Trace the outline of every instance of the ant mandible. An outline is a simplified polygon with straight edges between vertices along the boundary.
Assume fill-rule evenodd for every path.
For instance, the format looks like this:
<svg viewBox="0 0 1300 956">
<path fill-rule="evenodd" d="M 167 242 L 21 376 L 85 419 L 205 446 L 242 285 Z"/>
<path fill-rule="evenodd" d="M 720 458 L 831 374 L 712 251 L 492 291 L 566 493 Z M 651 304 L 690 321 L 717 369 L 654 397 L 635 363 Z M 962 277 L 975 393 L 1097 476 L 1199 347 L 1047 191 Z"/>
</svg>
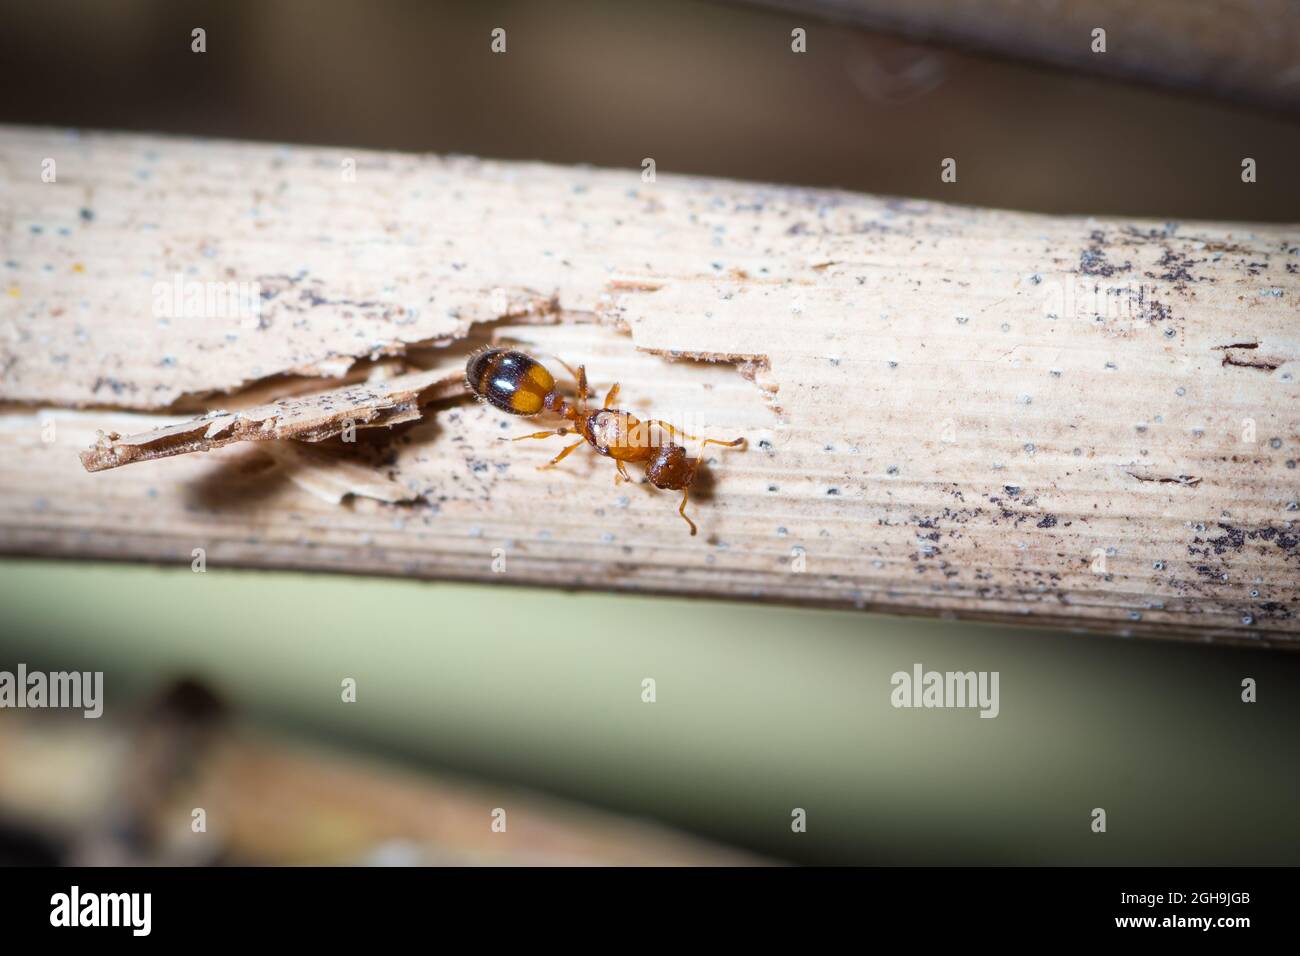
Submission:
<svg viewBox="0 0 1300 956">
<path fill-rule="evenodd" d="M 744 437 L 730 442 L 690 435 L 659 419 L 643 421 L 613 406 L 621 388 L 617 382 L 609 390 L 600 409 L 588 409 L 589 389 L 584 365 L 574 371 L 567 363 L 561 362 L 577 382 L 576 406 L 558 392 L 553 375 L 539 362 L 524 352 L 492 346 L 471 354 L 466 367 L 466 384 L 479 400 L 516 416 L 531 417 L 547 412 L 574 423 L 573 429 L 565 426 L 520 436 L 510 440 L 540 439 L 577 433 L 581 438 L 558 453 L 543 469 L 553 467 L 586 441 L 598 454 L 612 459 L 616 466 L 615 483 L 632 480 L 625 467 L 628 462 L 644 463 L 647 480 L 658 489 L 683 491 L 679 513 L 689 526 L 692 537 L 697 534 L 696 524 L 685 514 L 690 489 L 702 463 L 703 445 L 714 444 L 730 448 L 743 444 Z M 689 458 L 684 447 L 674 440 L 680 437 L 701 442 L 701 457 Z M 662 441 L 663 431 L 673 440 Z"/>
</svg>

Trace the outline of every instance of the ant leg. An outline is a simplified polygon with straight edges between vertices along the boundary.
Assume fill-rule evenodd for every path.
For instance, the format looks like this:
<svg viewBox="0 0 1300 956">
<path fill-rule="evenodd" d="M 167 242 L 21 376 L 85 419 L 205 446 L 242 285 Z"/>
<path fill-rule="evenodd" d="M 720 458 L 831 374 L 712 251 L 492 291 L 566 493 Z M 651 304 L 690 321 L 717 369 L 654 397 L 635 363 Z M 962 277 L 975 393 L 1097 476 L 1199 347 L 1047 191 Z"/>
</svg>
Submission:
<svg viewBox="0 0 1300 956">
<path fill-rule="evenodd" d="M 578 378 L 578 373 L 574 370 L 575 369 L 562 359 L 557 356 L 550 356 L 553 358 L 562 366 L 564 367 L 569 374 L 574 380 L 576 382 Z"/>
<path fill-rule="evenodd" d="M 603 409 L 610 409 L 619 394 L 620 388 L 620 383 L 614 383 L 607 393 L 603 405 Z"/>
<path fill-rule="evenodd" d="M 590 393 L 584 365 L 579 365 L 576 370 L 561 358 L 551 353 L 549 356 L 561 365 L 573 379 L 576 385 L 577 405 L 576 409 L 570 409 L 572 416 L 566 414 L 566 417 L 573 417 L 579 421 L 585 419 L 587 411 L 587 400 Z"/>
<path fill-rule="evenodd" d="M 545 465 L 539 466 L 538 470 L 546 470 L 555 466 L 573 451 L 585 443 L 581 440 L 566 447 L 549 462 Z"/>
<path fill-rule="evenodd" d="M 679 434 L 687 438 L 694 439 L 695 437 L 677 429 L 669 423 L 665 421 L 656 419 L 641 421 L 641 427 L 645 428 L 648 434 L 651 426 L 659 426 L 662 430 L 666 430 L 671 438 L 675 439 Z"/>
<path fill-rule="evenodd" d="M 502 438 L 498 440 L 516 441 L 530 439 L 544 439 L 553 436 L 561 436 L 569 434 L 569 428 L 561 428 L 553 430 L 535 432 L 508 439 Z"/>
<path fill-rule="evenodd" d="M 616 485 L 623 481 L 632 482 L 633 478 L 627 473 L 625 463 L 621 460 L 616 460 L 616 470 L 615 481 Z"/>
<path fill-rule="evenodd" d="M 742 437 L 729 442 L 710 438 L 702 439 L 698 436 L 687 433 L 662 420 L 649 420 L 643 424 L 650 425 L 659 425 L 675 439 L 678 435 L 692 441 L 701 440 L 701 447 L 708 444 L 715 444 L 727 447 L 736 447 L 744 443 L 745 439 Z"/>
<path fill-rule="evenodd" d="M 547 353 L 552 358 L 566 370 L 576 383 L 577 397 L 581 408 L 585 407 L 586 400 L 590 396 L 590 391 L 584 365 L 579 365 L 576 370 L 562 359 L 555 355 Z"/>
<path fill-rule="evenodd" d="M 578 365 L 576 380 L 577 382 L 577 399 L 578 405 L 577 412 L 579 421 L 585 420 L 587 413 L 588 399 L 590 395 L 590 391 L 588 381 L 586 374 L 585 365 Z"/>
<path fill-rule="evenodd" d="M 687 522 L 690 527 L 690 535 L 694 537 L 697 533 L 697 529 L 695 523 L 686 515 L 685 510 L 689 497 L 689 486 L 683 490 L 683 496 L 679 508 L 679 513 L 683 519 Z"/>
</svg>

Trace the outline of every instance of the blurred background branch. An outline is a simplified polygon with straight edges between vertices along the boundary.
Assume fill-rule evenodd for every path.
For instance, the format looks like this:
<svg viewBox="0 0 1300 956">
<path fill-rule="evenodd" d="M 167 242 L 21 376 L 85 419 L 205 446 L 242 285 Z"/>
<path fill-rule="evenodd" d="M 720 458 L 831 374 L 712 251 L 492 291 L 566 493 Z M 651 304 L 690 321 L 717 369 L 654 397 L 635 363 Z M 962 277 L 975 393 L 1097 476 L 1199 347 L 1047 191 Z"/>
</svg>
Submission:
<svg viewBox="0 0 1300 956">
<path fill-rule="evenodd" d="M 912 42 L 948 45 L 970 51 L 1051 65 L 1070 72 L 1152 84 L 1197 95 L 1225 97 L 1243 105 L 1300 114 L 1300 6 L 1287 0 L 960 0 L 731 0 L 746 5 L 770 8 L 788 15 L 843 23 L 868 30 L 896 34 Z M 1094 29 L 1105 31 L 1104 45 L 1098 49 Z"/>
</svg>

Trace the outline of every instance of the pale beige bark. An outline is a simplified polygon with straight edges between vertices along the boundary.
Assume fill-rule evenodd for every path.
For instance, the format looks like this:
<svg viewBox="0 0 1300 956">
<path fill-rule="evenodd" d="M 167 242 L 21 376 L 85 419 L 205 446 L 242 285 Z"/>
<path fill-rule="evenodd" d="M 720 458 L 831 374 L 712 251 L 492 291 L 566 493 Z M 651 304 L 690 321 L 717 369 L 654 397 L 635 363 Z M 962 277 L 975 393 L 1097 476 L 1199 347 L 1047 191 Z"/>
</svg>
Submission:
<svg viewBox="0 0 1300 956">
<path fill-rule="evenodd" d="M 1295 227 L 1046 217 L 813 190 L 594 169 L 129 136 L 79 136 L 8 127 L 0 135 L 5 281 L 0 327 L 1 551 L 189 562 L 196 547 L 220 563 L 657 591 L 1088 627 L 1118 632 L 1293 644 L 1300 634 L 1299 405 L 1300 230 Z M 280 418 L 255 407 L 257 425 L 221 434 L 263 440 L 88 474 L 77 459 L 103 432 L 131 436 L 183 422 L 199 410 L 265 405 L 282 385 L 305 408 L 302 375 L 317 374 L 324 393 L 386 361 L 408 375 L 454 365 L 491 338 L 588 366 L 598 392 L 621 380 L 623 408 L 717 438 L 747 437 L 746 450 L 710 450 L 709 488 L 690 507 L 702 533 L 691 539 L 671 495 L 642 484 L 615 486 L 612 465 L 582 449 L 551 472 L 533 470 L 561 448 L 561 441 L 498 442 L 543 426 L 434 389 L 418 422 L 358 430 L 354 444 L 312 428 L 312 456 L 269 453 Z M 159 320 L 153 284 L 179 273 L 189 282 L 257 282 L 267 294 L 254 324 L 225 315 Z M 40 181 L 42 157 L 58 159 L 58 183 Z M 369 473 L 340 505 L 340 482 Z"/>
</svg>

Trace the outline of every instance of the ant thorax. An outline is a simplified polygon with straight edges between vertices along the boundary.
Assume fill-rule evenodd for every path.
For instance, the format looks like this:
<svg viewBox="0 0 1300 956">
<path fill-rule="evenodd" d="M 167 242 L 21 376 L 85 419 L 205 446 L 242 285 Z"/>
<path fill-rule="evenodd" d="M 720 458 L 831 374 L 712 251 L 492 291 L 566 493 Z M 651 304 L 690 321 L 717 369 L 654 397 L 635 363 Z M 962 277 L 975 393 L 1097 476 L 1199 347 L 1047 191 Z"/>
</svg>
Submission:
<svg viewBox="0 0 1300 956">
<path fill-rule="evenodd" d="M 600 409 L 590 413 L 586 421 L 583 434 L 586 439 L 601 454 L 621 461 L 642 461 L 651 457 L 657 447 L 653 440 L 650 427 L 625 411 L 617 409 Z"/>
</svg>

